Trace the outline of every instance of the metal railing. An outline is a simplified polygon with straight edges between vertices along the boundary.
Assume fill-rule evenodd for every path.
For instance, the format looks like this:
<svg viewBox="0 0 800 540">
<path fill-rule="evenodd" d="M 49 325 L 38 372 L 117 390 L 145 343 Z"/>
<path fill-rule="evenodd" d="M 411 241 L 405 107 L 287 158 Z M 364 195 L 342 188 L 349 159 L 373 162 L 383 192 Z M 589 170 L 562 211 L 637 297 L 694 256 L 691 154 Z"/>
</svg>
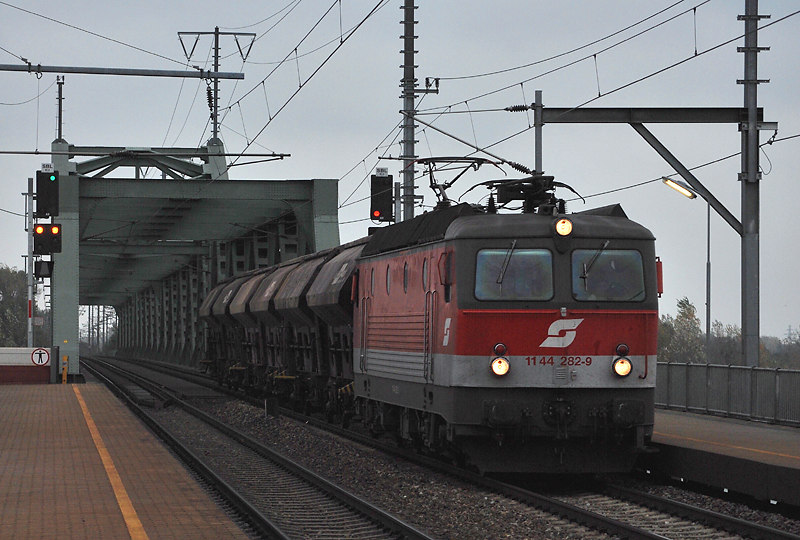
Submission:
<svg viewBox="0 0 800 540">
<path fill-rule="evenodd" d="M 655 399 L 657 407 L 680 410 L 689 412 L 710 414 L 796 426 L 800 426 L 800 371 L 711 364 L 659 363 Z"/>
</svg>

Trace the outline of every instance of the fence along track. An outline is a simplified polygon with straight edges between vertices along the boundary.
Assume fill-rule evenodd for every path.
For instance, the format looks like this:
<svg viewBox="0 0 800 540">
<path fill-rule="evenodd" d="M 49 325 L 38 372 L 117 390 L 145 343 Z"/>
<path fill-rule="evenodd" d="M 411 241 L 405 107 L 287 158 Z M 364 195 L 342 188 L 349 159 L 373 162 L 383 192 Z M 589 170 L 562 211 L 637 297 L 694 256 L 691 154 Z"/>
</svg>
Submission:
<svg viewBox="0 0 800 540">
<path fill-rule="evenodd" d="M 800 400 L 795 399 L 800 392 L 800 371 L 792 370 L 709 364 L 664 363 L 658 362 L 658 380 L 656 388 L 656 406 L 699 413 L 723 415 L 737 418 L 764 421 L 798 427 L 800 423 Z"/>
</svg>

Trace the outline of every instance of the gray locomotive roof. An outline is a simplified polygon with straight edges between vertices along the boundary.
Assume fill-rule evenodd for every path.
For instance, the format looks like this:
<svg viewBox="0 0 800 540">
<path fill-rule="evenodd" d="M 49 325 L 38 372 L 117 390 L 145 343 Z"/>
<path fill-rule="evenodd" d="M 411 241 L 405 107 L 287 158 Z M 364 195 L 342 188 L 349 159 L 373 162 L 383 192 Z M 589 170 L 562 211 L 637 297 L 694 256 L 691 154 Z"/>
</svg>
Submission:
<svg viewBox="0 0 800 540">
<path fill-rule="evenodd" d="M 516 238 L 534 236 L 543 237 L 552 236 L 556 220 L 567 217 L 573 224 L 572 238 L 617 238 L 653 240 L 654 236 L 648 229 L 618 214 L 607 214 L 590 212 L 553 216 L 534 214 L 503 214 L 466 216 L 452 222 L 445 236 L 445 240 L 473 238 Z"/>
<path fill-rule="evenodd" d="M 372 235 L 363 250 L 361 256 L 365 257 L 406 247 L 443 239 L 451 223 L 461 216 L 475 214 L 480 212 L 468 204 L 458 204 L 460 205 L 425 213 L 412 219 L 400 222 L 394 225 L 377 229 Z"/>
<path fill-rule="evenodd" d="M 515 238 L 527 236 L 552 236 L 555 222 L 562 217 L 568 217 L 574 224 L 572 238 L 621 238 L 653 240 L 654 236 L 648 229 L 628 219 L 621 206 L 617 204 L 572 214 L 554 216 L 535 214 L 486 214 L 467 204 L 461 204 L 450 208 L 429 212 L 392 226 L 376 230 L 360 255 L 364 257 L 438 240 L 477 238 Z"/>
</svg>

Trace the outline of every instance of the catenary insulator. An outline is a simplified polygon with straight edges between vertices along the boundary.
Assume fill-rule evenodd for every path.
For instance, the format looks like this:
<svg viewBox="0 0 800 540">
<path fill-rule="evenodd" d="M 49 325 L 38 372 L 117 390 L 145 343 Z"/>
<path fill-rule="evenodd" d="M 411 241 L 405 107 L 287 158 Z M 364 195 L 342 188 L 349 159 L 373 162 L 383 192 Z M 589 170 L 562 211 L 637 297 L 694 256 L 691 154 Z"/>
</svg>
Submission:
<svg viewBox="0 0 800 540">
<path fill-rule="evenodd" d="M 506 111 L 511 112 L 523 112 L 531 109 L 532 107 L 522 104 L 524 105 L 516 105 L 510 106 L 505 108 Z"/>
<path fill-rule="evenodd" d="M 529 174 L 532 175 L 534 171 L 532 171 L 523 165 L 513 162 L 508 162 L 506 163 L 514 169 L 525 174 Z"/>
</svg>

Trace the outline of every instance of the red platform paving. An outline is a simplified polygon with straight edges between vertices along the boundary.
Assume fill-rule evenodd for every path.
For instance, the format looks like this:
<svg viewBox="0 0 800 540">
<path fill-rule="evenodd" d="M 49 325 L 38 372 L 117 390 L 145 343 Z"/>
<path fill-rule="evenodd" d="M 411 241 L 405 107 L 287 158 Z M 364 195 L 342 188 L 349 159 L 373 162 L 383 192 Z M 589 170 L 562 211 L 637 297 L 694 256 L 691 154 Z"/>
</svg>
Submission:
<svg viewBox="0 0 800 540">
<path fill-rule="evenodd" d="M 246 539 L 246 535 L 219 508 L 150 431 L 101 384 L 89 383 L 77 385 L 0 385 L 0 539 L 147 539 Z"/>
<path fill-rule="evenodd" d="M 648 459 L 648 465 L 668 475 L 751 495 L 759 499 L 776 501 L 800 506 L 800 428 L 774 425 L 743 420 L 656 409 L 653 442 L 661 451 Z"/>
</svg>

